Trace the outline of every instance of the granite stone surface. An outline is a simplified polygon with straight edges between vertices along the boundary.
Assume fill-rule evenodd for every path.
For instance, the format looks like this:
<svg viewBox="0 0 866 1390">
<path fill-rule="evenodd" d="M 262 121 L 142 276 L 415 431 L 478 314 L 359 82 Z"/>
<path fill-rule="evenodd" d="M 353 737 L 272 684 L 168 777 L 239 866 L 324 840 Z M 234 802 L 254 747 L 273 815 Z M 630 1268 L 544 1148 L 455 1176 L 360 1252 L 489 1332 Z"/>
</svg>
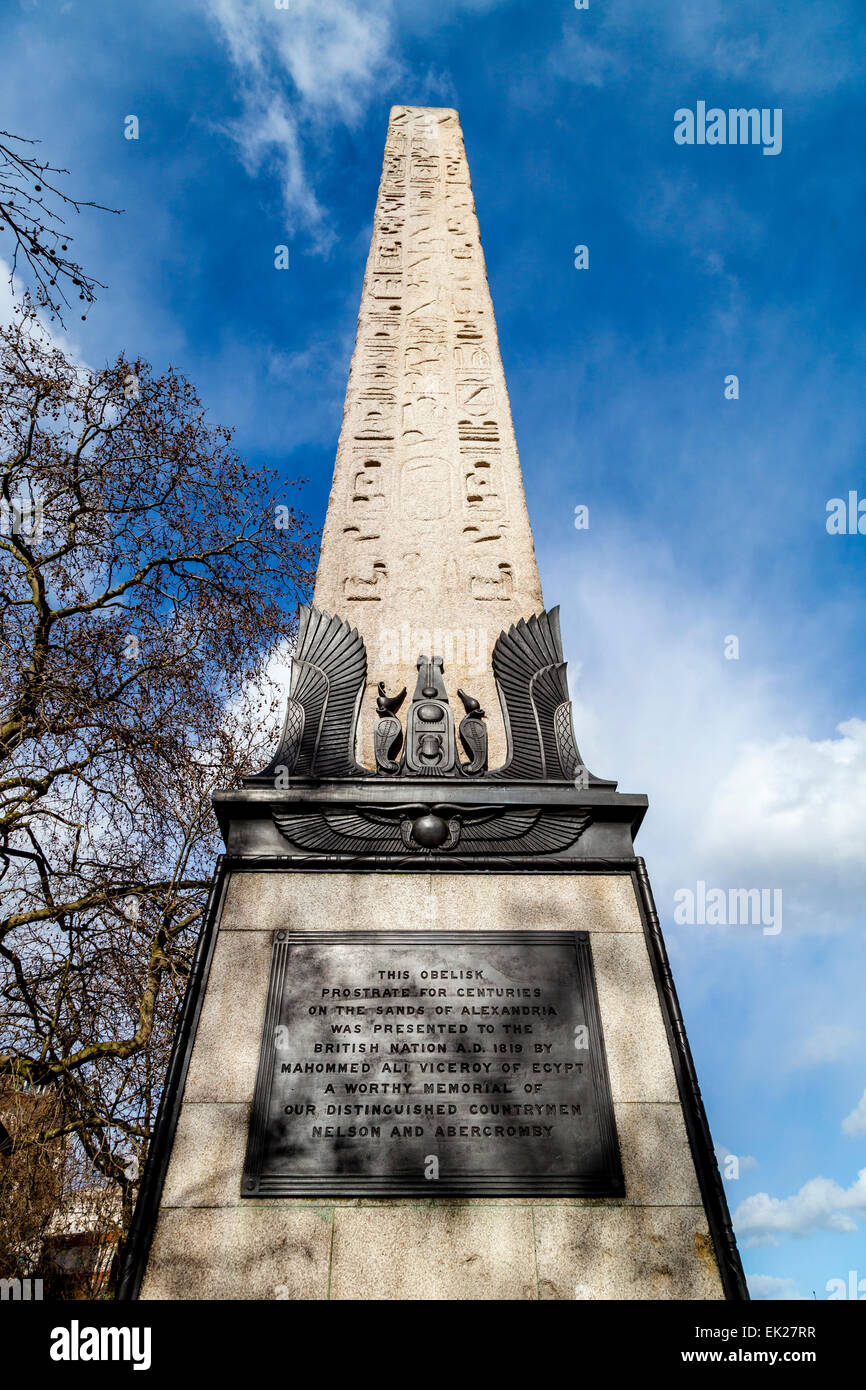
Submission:
<svg viewBox="0 0 866 1390">
<path fill-rule="evenodd" d="M 166 1182 L 145 1297 L 180 1297 L 191 1279 L 202 1297 L 254 1297 L 402 1299 L 646 1298 L 721 1297 L 720 1288 L 631 879 L 628 875 L 434 875 L 414 876 L 391 874 L 236 874 L 229 887 Z M 625 1199 L 476 1198 L 247 1200 L 238 1195 L 275 928 L 347 928 L 349 915 L 358 928 L 403 924 L 412 904 L 434 900 L 438 907 L 412 926 L 448 929 L 579 927 L 589 929 L 626 1186 Z"/>
</svg>

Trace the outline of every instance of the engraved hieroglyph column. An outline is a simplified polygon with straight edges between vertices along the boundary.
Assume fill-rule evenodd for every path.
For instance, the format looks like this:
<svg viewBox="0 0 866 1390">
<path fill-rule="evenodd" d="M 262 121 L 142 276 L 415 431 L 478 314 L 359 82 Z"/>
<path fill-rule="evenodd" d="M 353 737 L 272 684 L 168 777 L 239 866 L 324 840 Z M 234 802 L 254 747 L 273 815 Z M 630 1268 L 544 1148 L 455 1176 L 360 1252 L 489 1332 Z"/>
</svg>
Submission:
<svg viewBox="0 0 866 1390">
<path fill-rule="evenodd" d="M 504 759 L 504 736 L 490 666 L 492 646 L 502 629 L 541 610 L 543 601 L 459 117 L 452 109 L 393 107 L 391 112 L 357 331 L 314 596 L 316 607 L 341 615 L 359 629 L 368 649 L 369 683 L 361 728 L 367 739 L 373 726 L 371 698 L 378 680 L 385 680 L 389 693 L 415 683 L 418 653 L 441 655 L 452 701 L 459 685 L 481 701 L 489 717 L 491 766 Z M 373 766 L 371 746 L 361 746 L 358 757 Z"/>
</svg>

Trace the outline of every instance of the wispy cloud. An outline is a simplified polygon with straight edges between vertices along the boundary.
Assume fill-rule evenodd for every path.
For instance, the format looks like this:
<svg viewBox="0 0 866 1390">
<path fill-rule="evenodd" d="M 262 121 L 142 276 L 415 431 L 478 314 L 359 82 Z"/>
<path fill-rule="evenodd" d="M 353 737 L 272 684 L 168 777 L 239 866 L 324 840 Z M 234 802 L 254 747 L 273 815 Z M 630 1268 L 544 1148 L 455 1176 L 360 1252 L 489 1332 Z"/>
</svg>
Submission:
<svg viewBox="0 0 866 1390">
<path fill-rule="evenodd" d="M 757 1274 L 748 1274 L 747 1279 L 748 1288 L 752 1298 L 758 1300 L 770 1300 L 799 1301 L 804 1299 L 804 1295 L 797 1289 L 795 1280 L 791 1278 Z"/>
<path fill-rule="evenodd" d="M 781 1237 L 794 1235 L 801 1236 L 821 1230 L 848 1234 L 858 1229 L 858 1220 L 866 1216 L 866 1168 L 863 1168 L 850 1188 L 844 1189 L 832 1180 L 821 1177 L 812 1178 L 796 1194 L 784 1199 L 774 1198 L 765 1192 L 756 1194 L 744 1200 L 732 1216 L 738 1236 L 747 1247 L 764 1244 L 778 1244 Z"/>
<path fill-rule="evenodd" d="M 623 203 L 641 235 L 651 235 L 662 243 L 683 247 L 705 275 L 716 280 L 716 301 L 712 310 L 717 330 L 729 338 L 741 332 L 749 308 L 739 276 L 731 272 L 728 263 L 754 254 L 765 242 L 765 230 L 760 219 L 742 205 L 730 190 L 703 191 L 695 179 L 682 172 L 674 176 L 655 173 L 644 180 L 641 190 L 623 190 Z"/>
<path fill-rule="evenodd" d="M 603 32 L 612 45 L 635 44 L 652 59 L 660 76 L 674 69 L 685 78 L 689 73 L 716 76 L 719 80 L 753 84 L 765 92 L 803 97 L 824 96 L 856 80 L 866 67 L 866 44 L 858 22 L 857 0 L 841 0 L 833 7 L 817 7 L 808 0 L 790 0 L 783 11 L 757 8 L 750 0 L 703 0 L 700 6 L 685 4 L 647 6 L 642 0 L 622 0 L 610 10 Z"/>
<path fill-rule="evenodd" d="M 387 0 L 370 3 L 333 0 L 325 7 L 316 0 L 293 0 L 285 10 L 253 0 L 219 0 L 208 10 L 220 32 L 236 74 L 242 114 L 226 128 L 237 145 L 246 168 L 253 174 L 271 165 L 279 177 L 288 232 L 302 228 L 311 234 L 315 249 L 326 254 L 335 239 L 317 195 L 305 150 L 306 141 L 324 140 L 334 126 L 353 127 L 360 122 L 373 93 L 391 88 L 401 73 L 400 63 L 393 55 L 393 5 Z"/>
<path fill-rule="evenodd" d="M 802 1038 L 790 1062 L 792 1069 L 806 1068 L 836 1062 L 848 1053 L 859 1036 L 855 1029 L 836 1023 L 829 1023 L 819 1025 Z"/>
<path fill-rule="evenodd" d="M 866 1134 L 866 1091 L 865 1089 L 857 1105 L 842 1121 L 842 1132 L 849 1137 L 858 1137 Z"/>
<path fill-rule="evenodd" d="M 580 28 L 581 23 L 580 16 L 573 20 L 570 15 L 564 25 L 561 45 L 552 53 L 549 64 L 551 76 L 579 85 L 600 88 L 617 81 L 627 73 L 627 64 L 623 56 L 614 49 L 594 41 Z"/>
<path fill-rule="evenodd" d="M 816 906 L 822 892 L 829 892 L 835 908 L 859 913 L 866 884 L 863 845 L 866 840 L 866 721 L 853 717 L 837 725 L 839 737 L 817 740 L 785 734 L 768 741 L 753 740 L 740 744 L 729 769 L 713 792 L 700 839 L 708 857 L 737 864 L 742 871 L 772 871 L 783 874 L 803 903 Z"/>
<path fill-rule="evenodd" d="M 674 889 L 701 879 L 714 886 L 774 887 L 784 891 L 784 933 L 839 933 L 861 918 L 866 878 L 862 849 L 866 836 L 866 721 L 855 717 L 838 722 L 836 737 L 812 738 L 794 731 L 809 697 L 799 685 L 795 670 L 778 679 L 779 662 L 786 659 L 759 613 L 751 612 L 732 580 L 684 587 L 674 559 L 656 535 L 650 552 L 635 525 L 608 539 L 597 535 L 562 618 L 571 675 L 579 747 L 593 773 L 618 776 L 623 789 L 647 791 L 652 808 L 640 840 L 651 863 L 662 915 Z M 815 1032 L 791 1067 L 836 1059 L 857 1036 L 836 1017 L 826 1030 Z M 727 662 L 723 654 L 725 634 L 740 631 L 743 660 Z M 557 569 L 563 574 L 572 563 L 559 551 Z M 635 693 L 635 672 L 640 672 L 639 693 Z"/>
</svg>

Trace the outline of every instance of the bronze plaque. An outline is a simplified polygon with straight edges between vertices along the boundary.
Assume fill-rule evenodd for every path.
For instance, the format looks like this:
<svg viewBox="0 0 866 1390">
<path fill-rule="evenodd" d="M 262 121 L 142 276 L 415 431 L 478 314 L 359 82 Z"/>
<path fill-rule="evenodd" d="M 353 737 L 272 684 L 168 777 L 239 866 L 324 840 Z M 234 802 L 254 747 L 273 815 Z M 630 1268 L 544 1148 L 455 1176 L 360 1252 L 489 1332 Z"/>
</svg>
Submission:
<svg viewBox="0 0 866 1390">
<path fill-rule="evenodd" d="M 268 1000 L 242 1186 L 246 1196 L 457 1194 L 623 1196 L 624 1190 L 588 934 L 583 932 L 462 931 L 302 932 L 275 932 Z"/>
</svg>

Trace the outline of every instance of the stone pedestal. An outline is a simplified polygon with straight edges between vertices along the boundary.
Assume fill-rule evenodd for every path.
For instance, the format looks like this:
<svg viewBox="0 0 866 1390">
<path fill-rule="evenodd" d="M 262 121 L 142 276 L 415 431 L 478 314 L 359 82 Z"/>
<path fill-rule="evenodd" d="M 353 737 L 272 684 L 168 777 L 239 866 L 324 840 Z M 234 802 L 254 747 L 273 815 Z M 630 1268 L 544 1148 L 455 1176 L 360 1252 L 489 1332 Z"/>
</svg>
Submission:
<svg viewBox="0 0 866 1390">
<path fill-rule="evenodd" d="M 714 1299 L 746 1296 L 702 1108 L 641 860 L 544 873 L 305 872 L 226 861 L 219 873 L 153 1163 L 134 1276 L 143 1299 Z M 399 930 L 409 924 L 463 932 L 490 929 L 587 931 L 590 937 L 625 1187 L 623 1199 L 535 1198 L 363 1198 L 250 1199 L 241 1196 L 241 1178 L 260 1046 L 273 932 L 278 929 Z"/>
</svg>

